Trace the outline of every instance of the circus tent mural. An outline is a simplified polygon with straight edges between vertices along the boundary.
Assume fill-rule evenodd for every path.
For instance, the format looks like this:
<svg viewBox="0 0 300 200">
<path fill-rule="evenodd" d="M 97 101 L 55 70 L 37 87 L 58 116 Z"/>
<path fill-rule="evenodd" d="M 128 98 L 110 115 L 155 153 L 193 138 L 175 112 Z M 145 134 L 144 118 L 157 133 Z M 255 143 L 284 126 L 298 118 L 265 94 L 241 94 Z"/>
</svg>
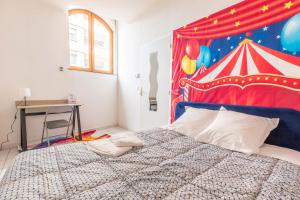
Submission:
<svg viewBox="0 0 300 200">
<path fill-rule="evenodd" d="M 251 1 L 247 0 L 229 8 L 174 31 L 173 46 L 172 91 L 172 115 L 170 119 L 174 120 L 174 112 L 176 104 L 181 101 L 233 104 L 254 106 L 283 107 L 300 110 L 300 39 L 299 35 L 300 29 L 300 0 L 289 1 L 285 0 L 272 1 L 268 0 Z"/>
<path fill-rule="evenodd" d="M 180 86 L 185 87 L 188 85 L 196 89 L 205 91 L 228 85 L 235 85 L 242 88 L 252 85 L 268 85 L 286 88 L 291 90 L 300 91 L 300 72 L 299 68 L 300 64 L 300 57 L 290 56 L 259 45 L 248 39 L 245 39 L 240 45 L 223 59 L 208 70 L 204 72 L 199 69 L 191 79 L 183 78 L 180 81 Z"/>
</svg>

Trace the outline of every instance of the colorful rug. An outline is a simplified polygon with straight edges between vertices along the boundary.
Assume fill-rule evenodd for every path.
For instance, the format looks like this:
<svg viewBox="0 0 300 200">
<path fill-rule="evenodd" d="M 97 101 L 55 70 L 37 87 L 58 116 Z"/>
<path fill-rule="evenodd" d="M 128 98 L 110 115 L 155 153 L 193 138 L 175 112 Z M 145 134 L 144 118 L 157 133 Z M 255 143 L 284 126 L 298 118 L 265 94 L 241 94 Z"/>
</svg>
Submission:
<svg viewBox="0 0 300 200">
<path fill-rule="evenodd" d="M 63 135 L 64 136 L 59 135 L 61 136 L 58 136 L 50 138 L 50 146 L 52 146 L 64 144 L 79 142 L 77 139 L 71 136 L 67 137 L 67 138 Z M 96 130 L 91 130 L 93 131 L 90 131 L 82 133 L 82 141 L 90 141 L 102 139 L 109 138 L 112 136 L 108 134 L 107 134 L 97 137 L 96 137 L 92 135 L 96 133 Z M 48 147 L 48 142 L 46 141 L 44 142 L 39 144 L 33 147 L 32 149 L 36 149 Z"/>
</svg>

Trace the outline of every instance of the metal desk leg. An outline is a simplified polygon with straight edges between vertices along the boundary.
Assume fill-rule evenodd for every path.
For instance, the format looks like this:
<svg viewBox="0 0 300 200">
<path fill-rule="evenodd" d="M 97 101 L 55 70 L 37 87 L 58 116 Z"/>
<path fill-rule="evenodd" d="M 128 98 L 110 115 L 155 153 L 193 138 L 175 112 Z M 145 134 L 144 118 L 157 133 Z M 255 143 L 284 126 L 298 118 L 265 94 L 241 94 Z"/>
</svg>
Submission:
<svg viewBox="0 0 300 200">
<path fill-rule="evenodd" d="M 78 138 L 81 142 L 82 138 L 81 125 L 80 117 L 79 106 L 74 107 L 76 108 L 77 121 L 78 131 Z"/>
<path fill-rule="evenodd" d="M 74 137 L 74 132 L 76 124 L 76 109 L 74 106 L 73 111 L 73 115 L 72 124 L 72 128 L 71 132 L 73 139 Z"/>
<path fill-rule="evenodd" d="M 27 135 L 26 122 L 25 109 L 21 109 L 20 111 L 20 115 L 21 129 L 21 145 L 22 151 L 26 151 L 28 150 L 27 147 Z"/>
</svg>

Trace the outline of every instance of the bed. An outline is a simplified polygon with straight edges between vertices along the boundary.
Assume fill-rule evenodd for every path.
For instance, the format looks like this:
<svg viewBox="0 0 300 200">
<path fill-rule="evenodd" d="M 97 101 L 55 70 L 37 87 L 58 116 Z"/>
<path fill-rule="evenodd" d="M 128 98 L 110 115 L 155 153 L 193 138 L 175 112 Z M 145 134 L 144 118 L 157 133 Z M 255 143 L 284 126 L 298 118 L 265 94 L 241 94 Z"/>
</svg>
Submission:
<svg viewBox="0 0 300 200">
<path fill-rule="evenodd" d="M 145 142 L 145 146 L 136 148 L 119 157 L 101 156 L 87 149 L 85 143 L 80 143 L 63 145 L 25 152 L 18 155 L 13 165 L 9 168 L 0 184 L 0 199 L 248 199 L 300 199 L 300 166 L 282 160 L 256 154 L 250 155 L 229 150 L 216 146 L 202 143 L 174 131 L 162 128 L 158 128 L 142 132 L 137 135 Z M 292 110 L 223 105 L 230 110 L 265 116 L 280 117 L 280 124 L 270 135 L 266 142 L 272 144 L 300 151 L 300 137 L 300 113 Z M 199 108 L 219 109 L 222 105 L 181 102 L 177 105 L 176 118 L 183 114 L 186 105 Z"/>
</svg>

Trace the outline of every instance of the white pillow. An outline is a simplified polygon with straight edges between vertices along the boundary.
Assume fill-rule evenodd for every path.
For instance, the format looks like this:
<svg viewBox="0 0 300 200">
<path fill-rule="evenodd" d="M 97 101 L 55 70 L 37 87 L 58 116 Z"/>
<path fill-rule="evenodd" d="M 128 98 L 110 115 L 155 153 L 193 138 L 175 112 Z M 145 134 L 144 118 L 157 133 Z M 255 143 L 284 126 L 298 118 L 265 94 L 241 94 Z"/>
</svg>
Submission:
<svg viewBox="0 0 300 200">
<path fill-rule="evenodd" d="M 219 111 L 217 110 L 211 110 L 200 108 L 187 107 L 184 109 L 186 109 L 185 113 L 172 124 L 168 127 L 168 129 L 176 131 L 184 135 L 196 138 L 194 137 L 208 127 L 209 124 L 213 122 L 213 121 L 216 117 Z"/>
<path fill-rule="evenodd" d="M 213 144 L 224 148 L 249 154 L 251 154 L 259 152 L 259 147 L 263 145 L 264 142 L 272 130 L 276 128 L 279 122 L 279 118 L 274 118 L 274 119 L 245 114 L 232 111 L 223 111 L 219 112 L 215 120 L 204 130 L 197 135 L 195 139 L 202 142 L 207 143 Z"/>
</svg>

